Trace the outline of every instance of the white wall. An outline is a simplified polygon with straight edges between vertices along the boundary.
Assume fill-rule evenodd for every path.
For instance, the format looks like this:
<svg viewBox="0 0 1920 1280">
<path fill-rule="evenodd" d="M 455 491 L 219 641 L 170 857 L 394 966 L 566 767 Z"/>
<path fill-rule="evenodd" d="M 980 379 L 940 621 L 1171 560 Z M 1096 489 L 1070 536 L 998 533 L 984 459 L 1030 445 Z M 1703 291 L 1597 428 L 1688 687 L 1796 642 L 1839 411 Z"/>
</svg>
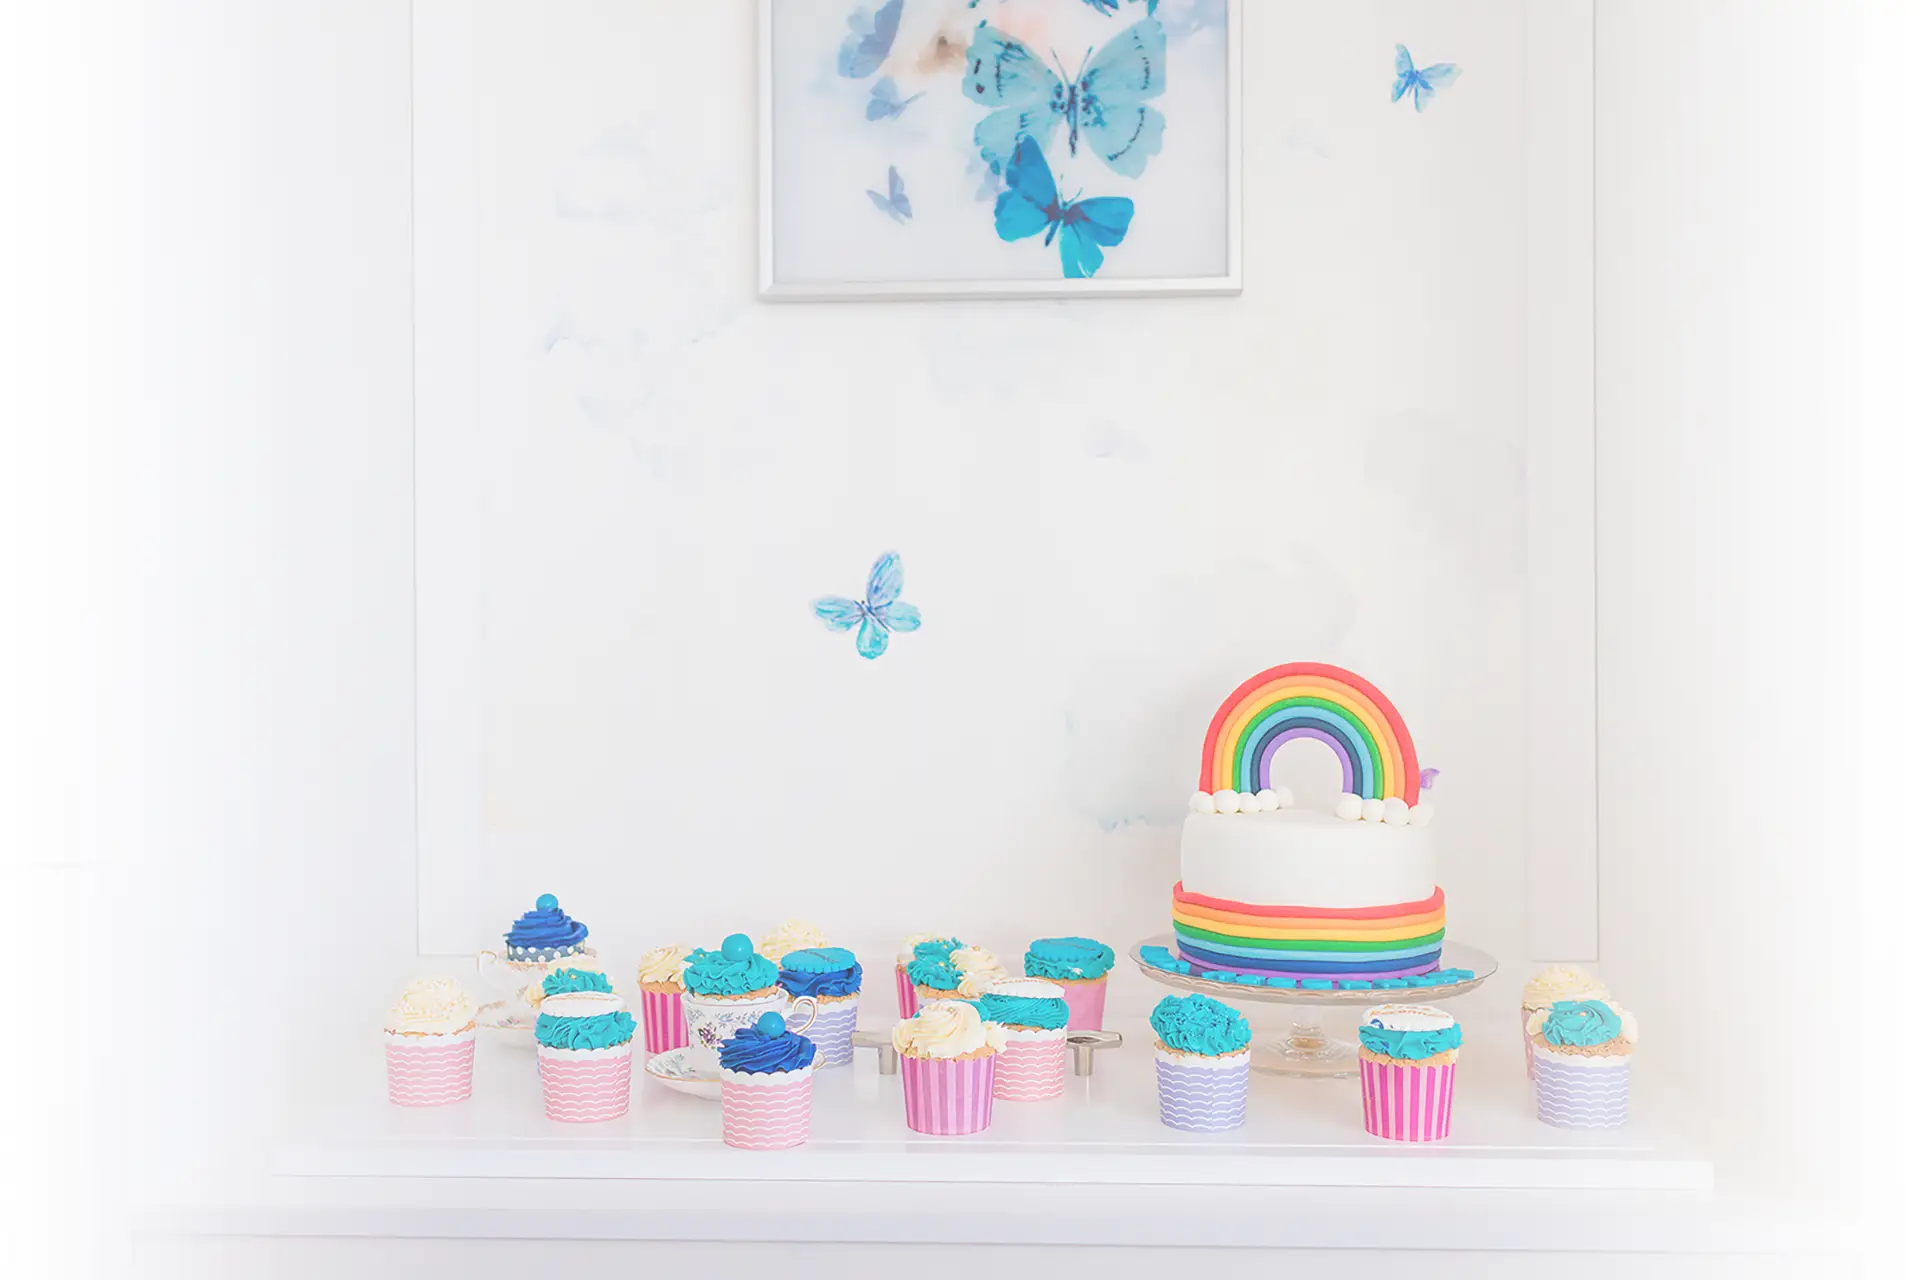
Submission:
<svg viewBox="0 0 1920 1280">
<path fill-rule="evenodd" d="M 657 63 L 662 33 L 689 50 L 751 49 L 754 6 L 422 4 L 417 12 L 422 340 L 421 402 L 422 947 L 471 952 L 549 888 L 622 958 L 664 939 L 704 942 L 798 912 L 867 948 L 935 927 L 1011 949 L 1042 933 L 1087 932 L 1122 945 L 1165 929 L 1178 835 L 1208 717 L 1241 679 L 1277 661 L 1317 657 L 1355 667 L 1395 699 L 1440 781 L 1440 836 L 1453 933 L 1508 958 L 1523 954 L 1525 439 L 1523 420 L 1524 31 L 1517 3 L 1248 5 L 1245 26 L 1247 289 L 1240 299 L 768 306 L 754 300 L 756 110 L 751 57 Z M 898 548 L 927 625 L 869 664 L 811 618 L 812 596 L 855 591 L 876 553 Z M 1423 115 L 1388 100 L 1395 42 L 1466 69 Z"/>
<path fill-rule="evenodd" d="M 1725 1175 L 1737 1186 L 1768 1178 L 1793 1189 L 1846 1196 L 1851 1085 L 1840 1070 L 1858 1051 L 1857 826 L 1852 805 L 1860 671 L 1847 661 L 1853 543 L 1844 493 L 1856 406 L 1856 51 L 1849 7 L 1628 0 L 1597 6 L 1597 189 L 1601 930 L 1608 975 L 1660 1037 L 1647 1050 L 1684 1073 L 1722 1133 Z"/>
</svg>

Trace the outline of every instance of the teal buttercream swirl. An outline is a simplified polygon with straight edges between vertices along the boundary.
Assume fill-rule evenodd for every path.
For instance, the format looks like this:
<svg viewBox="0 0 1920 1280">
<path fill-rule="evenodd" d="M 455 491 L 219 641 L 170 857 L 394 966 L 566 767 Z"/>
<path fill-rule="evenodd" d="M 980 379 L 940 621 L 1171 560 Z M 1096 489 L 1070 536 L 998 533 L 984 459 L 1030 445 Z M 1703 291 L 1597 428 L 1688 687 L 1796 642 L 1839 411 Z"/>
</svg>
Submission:
<svg viewBox="0 0 1920 1280">
<path fill-rule="evenodd" d="M 1158 1003 L 1150 1016 L 1150 1025 L 1164 1044 L 1175 1051 L 1214 1057 L 1224 1056 L 1245 1049 L 1251 1042 L 1251 1030 L 1244 1016 L 1225 1004 L 1201 994 L 1186 996 L 1167 996 Z"/>
<path fill-rule="evenodd" d="M 929 958 L 943 960 L 966 944 L 956 938 L 945 938 L 918 943 L 913 948 L 913 953 L 917 960 Z"/>
<path fill-rule="evenodd" d="M 751 951 L 744 959 L 728 959 L 722 952 L 696 948 L 689 954 L 683 973 L 683 982 L 687 993 L 705 996 L 740 996 L 773 988 L 778 982 L 779 972 L 776 964 Z"/>
<path fill-rule="evenodd" d="M 605 975 L 589 971 L 563 968 L 548 975 L 542 982 L 542 989 L 545 996 L 585 992 L 611 993 L 613 988 Z"/>
<path fill-rule="evenodd" d="M 1621 1035 L 1622 1029 L 1620 1018 L 1605 1002 L 1597 1000 L 1555 1001 L 1542 1021 L 1541 1034 L 1549 1044 L 1588 1047 L 1606 1044 Z"/>
<path fill-rule="evenodd" d="M 974 1002 L 983 1020 L 1004 1025 L 1051 1030 L 1066 1027 L 1069 1017 L 1069 1007 L 1064 999 L 1002 995 L 988 992 Z"/>
<path fill-rule="evenodd" d="M 1095 940 L 1079 937 L 1062 937 L 1037 940 L 1031 943 L 1024 960 L 1025 974 L 1030 977 L 1059 981 L 1099 979 L 1110 971 L 1116 958 L 1112 948 Z"/>
<path fill-rule="evenodd" d="M 536 1019 L 535 1038 L 541 1046 L 558 1049 L 585 1050 L 610 1048 L 631 1042 L 635 1031 L 635 1019 L 625 1009 L 589 1017 L 559 1017 L 543 1013 Z"/>
<path fill-rule="evenodd" d="M 906 975 L 916 985 L 939 991 L 955 991 L 959 989 L 963 976 L 960 970 L 943 957 L 937 958 L 929 956 L 917 959 L 907 966 Z"/>
<path fill-rule="evenodd" d="M 1458 1024 L 1437 1030 L 1397 1030 L 1368 1024 L 1360 1026 L 1358 1032 L 1361 1045 L 1371 1052 L 1401 1061 L 1416 1061 L 1459 1048 L 1463 1042 L 1461 1030 Z"/>
</svg>

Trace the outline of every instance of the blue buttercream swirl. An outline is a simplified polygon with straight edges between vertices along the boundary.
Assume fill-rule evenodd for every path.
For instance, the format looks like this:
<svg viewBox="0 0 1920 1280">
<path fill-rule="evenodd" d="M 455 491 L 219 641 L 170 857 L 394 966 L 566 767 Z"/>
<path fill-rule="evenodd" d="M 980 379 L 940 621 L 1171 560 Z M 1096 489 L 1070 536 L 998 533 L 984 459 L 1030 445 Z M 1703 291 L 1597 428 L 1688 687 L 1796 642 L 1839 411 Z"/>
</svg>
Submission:
<svg viewBox="0 0 1920 1280">
<path fill-rule="evenodd" d="M 1069 1017 L 1069 1007 L 1064 999 L 1057 998 L 1012 996 L 988 992 L 974 1002 L 983 1020 L 1004 1025 L 1051 1030 L 1066 1027 Z"/>
<path fill-rule="evenodd" d="M 955 991 L 959 989 L 963 976 L 960 970 L 943 957 L 937 958 L 929 956 L 917 959 L 906 967 L 906 975 L 916 985 L 939 991 Z"/>
<path fill-rule="evenodd" d="M 619 1010 L 608 1013 L 586 1017 L 562 1017 L 541 1013 L 535 1022 L 535 1036 L 538 1043 L 549 1048 L 581 1050 L 609 1048 L 631 1042 L 635 1031 L 635 1020 L 628 1011 Z"/>
<path fill-rule="evenodd" d="M 730 958 L 722 952 L 696 948 L 689 953 L 683 973 L 683 982 L 687 993 L 706 996 L 739 996 L 770 989 L 778 985 L 779 968 L 750 948 L 743 958 Z"/>
<path fill-rule="evenodd" d="M 1098 979 L 1110 971 L 1115 961 L 1115 953 L 1111 947 L 1092 939 L 1071 936 L 1036 940 L 1031 943 L 1024 960 L 1026 976 L 1057 981 L 1067 980 Z"/>
<path fill-rule="evenodd" d="M 1598 1000 L 1556 1001 L 1550 1008 L 1542 1023 L 1541 1034 L 1548 1044 L 1587 1047 L 1606 1044 L 1622 1034 L 1622 1025 L 1618 1015 L 1604 1002 Z"/>
<path fill-rule="evenodd" d="M 778 984 L 794 996 L 841 997 L 857 994 L 861 990 L 862 969 L 851 951 L 836 946 L 806 949 L 789 953 L 780 964 Z"/>
<path fill-rule="evenodd" d="M 582 944 L 588 936 L 588 927 L 573 919 L 562 910 L 553 895 L 547 894 L 538 899 L 535 909 L 524 914 L 512 925 L 505 937 L 508 948 L 531 950 L 561 950 Z"/>
<path fill-rule="evenodd" d="M 1169 1048 L 1180 1052 L 1217 1057 L 1239 1052 L 1250 1044 L 1251 1032 L 1246 1018 L 1230 1007 L 1203 994 L 1183 996 L 1166 996 L 1156 1005 L 1150 1016 L 1150 1024 L 1161 1041 Z"/>
<path fill-rule="evenodd" d="M 596 972 L 565 968 L 550 973 L 542 982 L 543 995 L 550 996 L 582 992 L 594 992 L 611 993 L 613 988 L 605 975 Z"/>
<path fill-rule="evenodd" d="M 787 1030 L 783 1019 L 778 1013 L 764 1015 L 757 1024 L 739 1029 L 718 1048 L 719 1063 L 723 1069 L 746 1074 L 768 1074 L 800 1071 L 813 1064 L 816 1052 L 815 1044 L 807 1037 Z"/>
<path fill-rule="evenodd" d="M 1371 1025 L 1361 1025 L 1358 1030 L 1360 1044 L 1371 1052 L 1401 1061 L 1417 1061 L 1460 1047 L 1462 1043 L 1462 1033 L 1458 1024 L 1436 1030 L 1397 1030 Z"/>
</svg>

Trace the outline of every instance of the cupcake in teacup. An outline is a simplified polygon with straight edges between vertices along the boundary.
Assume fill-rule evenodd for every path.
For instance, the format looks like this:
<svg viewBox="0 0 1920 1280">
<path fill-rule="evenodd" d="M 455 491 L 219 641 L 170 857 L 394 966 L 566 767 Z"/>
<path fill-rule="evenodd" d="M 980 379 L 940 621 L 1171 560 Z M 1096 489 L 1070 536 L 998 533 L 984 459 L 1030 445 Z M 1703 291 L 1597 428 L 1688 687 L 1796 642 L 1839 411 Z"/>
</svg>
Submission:
<svg viewBox="0 0 1920 1280">
<path fill-rule="evenodd" d="M 541 894 L 531 910 L 521 915 L 504 935 L 505 945 L 501 951 L 486 950 L 479 953 L 477 967 L 485 1004 L 479 1021 L 488 1026 L 523 1029 L 531 1025 L 538 1012 L 528 1000 L 529 988 L 536 987 L 552 969 L 553 961 L 571 958 L 592 958 L 595 952 L 588 944 L 588 926 L 566 914 L 553 894 Z"/>
<path fill-rule="evenodd" d="M 719 1070 L 718 1047 L 738 1030 L 755 1025 L 763 1013 L 774 1012 L 786 1015 L 791 1005 L 803 1009 L 806 1021 L 794 1030 L 805 1031 L 815 1011 L 816 1002 L 810 997 L 795 999 L 779 988 L 779 968 L 757 952 L 749 936 L 736 933 L 727 937 L 718 951 L 696 948 L 689 954 L 681 976 L 686 989 L 681 1003 L 689 1031 L 688 1064 L 709 1074 Z"/>
</svg>

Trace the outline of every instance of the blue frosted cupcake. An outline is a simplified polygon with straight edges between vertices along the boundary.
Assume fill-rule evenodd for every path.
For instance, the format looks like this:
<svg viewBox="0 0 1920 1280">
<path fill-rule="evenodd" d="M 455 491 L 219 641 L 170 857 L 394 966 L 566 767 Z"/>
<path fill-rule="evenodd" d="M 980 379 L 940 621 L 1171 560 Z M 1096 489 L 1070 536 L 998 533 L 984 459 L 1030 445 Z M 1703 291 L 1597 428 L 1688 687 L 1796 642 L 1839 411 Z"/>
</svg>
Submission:
<svg viewBox="0 0 1920 1280">
<path fill-rule="evenodd" d="M 1102 1028 L 1108 975 L 1115 962 L 1115 953 L 1111 947 L 1089 938 L 1069 936 L 1034 940 L 1024 958 L 1025 976 L 1055 983 L 1062 987 L 1071 1011 L 1069 1030 L 1098 1030 Z"/>
<path fill-rule="evenodd" d="M 542 894 L 537 900 L 534 909 L 522 915 L 505 935 L 507 958 L 515 962 L 549 963 L 554 960 L 578 954 L 591 954 L 586 945 L 589 929 L 562 910 L 554 894 Z"/>
<path fill-rule="evenodd" d="M 853 1055 L 851 1039 L 857 1023 L 863 969 L 852 952 L 843 948 L 822 946 L 790 951 L 779 960 L 778 985 L 792 997 L 812 997 L 818 1006 L 807 1036 L 817 1048 L 816 1065 L 823 1068 L 850 1065 Z"/>
<path fill-rule="evenodd" d="M 1245 1018 L 1230 1007 L 1201 994 L 1164 997 L 1151 1013 L 1150 1023 L 1157 1037 L 1154 1046 L 1161 1120 L 1167 1127 L 1186 1131 L 1215 1132 L 1236 1129 L 1244 1123 L 1250 1081 L 1251 1031 Z"/>
</svg>

